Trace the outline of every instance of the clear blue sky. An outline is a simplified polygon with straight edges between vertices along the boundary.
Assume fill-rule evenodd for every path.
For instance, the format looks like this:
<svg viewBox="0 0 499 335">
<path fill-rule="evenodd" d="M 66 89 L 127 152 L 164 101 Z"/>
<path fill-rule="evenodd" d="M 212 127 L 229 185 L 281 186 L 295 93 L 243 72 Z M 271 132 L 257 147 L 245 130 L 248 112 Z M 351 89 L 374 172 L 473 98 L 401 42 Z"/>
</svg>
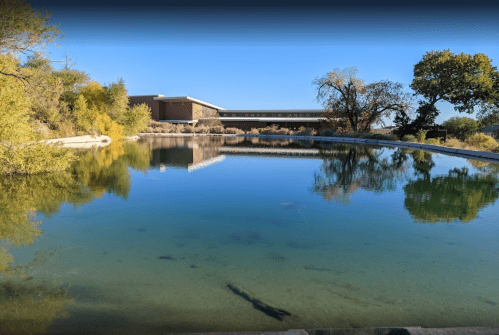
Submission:
<svg viewBox="0 0 499 335">
<path fill-rule="evenodd" d="M 380 5 L 374 7 L 360 4 L 349 7 L 330 6 L 326 7 L 307 6 L 285 7 L 209 7 L 205 6 L 175 7 L 160 6 L 151 2 L 136 6 L 101 1 L 85 7 L 63 5 L 61 0 L 31 1 L 33 8 L 45 8 L 53 11 L 52 22 L 60 22 L 60 28 L 66 37 L 58 41 L 59 49 L 49 48 L 52 60 L 63 59 L 66 52 L 77 62 L 75 68 L 87 72 L 92 79 L 106 85 L 123 77 L 130 95 L 163 94 L 167 96 L 190 96 L 229 109 L 293 109 L 320 108 L 312 81 L 337 68 L 358 67 L 358 76 L 368 82 L 386 79 L 403 83 L 407 90 L 413 75 L 413 67 L 427 51 L 448 49 L 456 53 L 484 53 L 492 59 L 495 66 L 499 66 L 499 43 L 498 6 L 439 6 L 430 1 L 408 6 Z M 441 111 L 438 123 L 458 114 L 449 104 L 443 103 L 437 106 Z"/>
</svg>

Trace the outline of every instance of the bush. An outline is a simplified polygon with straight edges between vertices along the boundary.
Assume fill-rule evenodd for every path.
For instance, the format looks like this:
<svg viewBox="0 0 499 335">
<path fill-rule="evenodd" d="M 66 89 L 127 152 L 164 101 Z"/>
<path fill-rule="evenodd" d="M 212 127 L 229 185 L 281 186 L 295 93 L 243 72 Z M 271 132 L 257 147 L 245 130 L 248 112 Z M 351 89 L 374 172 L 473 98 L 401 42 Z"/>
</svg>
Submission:
<svg viewBox="0 0 499 335">
<path fill-rule="evenodd" d="M 260 129 L 254 128 L 253 128 L 249 131 L 247 131 L 247 134 L 252 134 L 256 135 L 260 134 Z"/>
<path fill-rule="evenodd" d="M 449 147 L 458 148 L 463 148 L 467 145 L 461 141 L 457 139 L 455 139 L 451 138 L 453 139 L 449 139 L 445 142 L 445 146 Z"/>
<path fill-rule="evenodd" d="M 187 125 L 188 126 L 184 126 L 183 130 L 182 128 L 182 133 L 195 133 L 194 128 L 193 126 Z"/>
<path fill-rule="evenodd" d="M 326 129 L 322 129 L 317 132 L 317 136 L 331 136 L 329 137 L 335 136 L 336 132 L 337 131 L 333 128 L 324 128 Z"/>
<path fill-rule="evenodd" d="M 212 126 L 210 127 L 209 128 L 209 133 L 212 134 L 224 134 L 224 127 L 222 126 Z"/>
<path fill-rule="evenodd" d="M 194 132 L 197 133 L 204 134 L 208 133 L 209 128 L 203 125 L 199 125 L 199 124 L 194 127 Z"/>
<path fill-rule="evenodd" d="M 468 137 L 476 130 L 480 128 L 480 123 L 473 119 L 466 117 L 453 117 L 443 123 L 442 126 L 446 128 L 448 133 L 453 136 L 462 141 L 463 141 Z"/>
<path fill-rule="evenodd" d="M 110 138 L 114 140 L 120 140 L 123 136 L 123 127 L 114 121 L 112 121 L 110 117 L 104 114 L 99 114 L 95 121 L 96 128 L 100 131 L 102 135 L 106 135 L 110 137 Z"/>
<path fill-rule="evenodd" d="M 295 132 L 295 135 L 302 136 L 313 136 L 317 133 L 316 132 L 313 128 L 306 128 L 302 126 L 302 127 L 299 128 L 297 132 Z"/>
<path fill-rule="evenodd" d="M 409 142 L 417 142 L 417 138 L 413 135 L 405 135 L 402 137 L 402 141 Z"/>
<path fill-rule="evenodd" d="M 428 131 L 429 130 L 424 130 L 422 129 L 418 131 L 416 135 L 417 141 L 417 142 L 422 143 L 425 141 L 426 135 Z"/>
<path fill-rule="evenodd" d="M 426 145 L 427 144 L 434 145 L 442 145 L 442 141 L 441 138 L 432 138 L 425 140 Z"/>
<path fill-rule="evenodd" d="M 226 128 L 225 130 L 225 134 L 244 134 L 244 131 L 238 128 L 237 128 L 231 127 L 233 128 Z"/>
<path fill-rule="evenodd" d="M 478 150 L 493 151 L 493 150 L 498 148 L 499 147 L 499 143 L 493 138 L 482 133 L 476 133 L 466 138 L 465 143 L 469 145 L 474 149 Z"/>
</svg>

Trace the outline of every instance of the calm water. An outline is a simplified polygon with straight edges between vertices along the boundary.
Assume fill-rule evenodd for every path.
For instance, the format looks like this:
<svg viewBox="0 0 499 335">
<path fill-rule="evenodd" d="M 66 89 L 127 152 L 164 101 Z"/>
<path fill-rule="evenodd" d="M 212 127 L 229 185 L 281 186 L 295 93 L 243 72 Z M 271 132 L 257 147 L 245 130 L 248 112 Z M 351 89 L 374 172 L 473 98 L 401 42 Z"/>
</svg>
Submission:
<svg viewBox="0 0 499 335">
<path fill-rule="evenodd" d="M 80 160 L 70 172 L 52 175 L 0 178 L 0 333 L 16 334 L 65 333 L 124 334 L 175 332 L 281 330 L 311 328 L 398 326 L 444 327 L 457 326 L 499 326 L 499 165 L 419 151 L 381 147 L 234 138 L 209 137 L 203 138 L 156 138 L 133 143 L 114 143 L 101 150 L 79 152 Z"/>
</svg>

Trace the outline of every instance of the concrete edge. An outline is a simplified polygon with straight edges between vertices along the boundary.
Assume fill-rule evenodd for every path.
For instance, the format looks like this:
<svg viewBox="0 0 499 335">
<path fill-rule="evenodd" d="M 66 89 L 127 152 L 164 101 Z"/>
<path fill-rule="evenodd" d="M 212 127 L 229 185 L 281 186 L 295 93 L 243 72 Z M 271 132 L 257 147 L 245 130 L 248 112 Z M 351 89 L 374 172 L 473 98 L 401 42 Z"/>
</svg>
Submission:
<svg viewBox="0 0 499 335">
<path fill-rule="evenodd" d="M 376 144 L 386 146 L 412 148 L 424 150 L 437 153 L 441 153 L 452 156 L 456 156 L 466 158 L 478 158 L 478 159 L 490 162 L 499 162 L 499 154 L 495 153 L 461 149 L 435 145 L 424 144 L 412 142 L 407 142 L 383 140 L 342 137 L 307 136 L 283 135 L 240 134 L 217 134 L 173 133 L 140 133 L 139 137 L 156 136 L 172 136 L 176 137 L 181 136 L 216 136 L 239 137 L 255 137 L 275 139 L 286 139 L 307 140 L 327 142 L 345 143 Z"/>
</svg>

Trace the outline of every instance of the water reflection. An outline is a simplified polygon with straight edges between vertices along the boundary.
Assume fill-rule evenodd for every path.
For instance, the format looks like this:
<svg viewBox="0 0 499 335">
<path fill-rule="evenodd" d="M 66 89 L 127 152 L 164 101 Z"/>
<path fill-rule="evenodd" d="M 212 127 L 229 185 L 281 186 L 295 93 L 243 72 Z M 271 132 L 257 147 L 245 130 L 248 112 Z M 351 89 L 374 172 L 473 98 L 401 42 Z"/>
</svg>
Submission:
<svg viewBox="0 0 499 335">
<path fill-rule="evenodd" d="M 468 222 L 474 219 L 482 208 L 494 203 L 499 196 L 497 184 L 498 180 L 497 175 L 491 174 L 479 174 L 469 175 L 468 168 L 456 169 L 449 170 L 448 176 L 439 176 L 430 179 L 426 177 L 409 183 L 404 188 L 406 197 L 405 202 L 405 207 L 417 221 L 430 222 L 445 221 L 449 222 L 458 219 L 464 222 Z"/>
<path fill-rule="evenodd" d="M 62 281 L 42 281 L 34 271 L 44 267 L 50 258 L 52 266 L 63 255 L 50 251 L 37 251 L 33 260 L 23 265 L 14 264 L 9 247 L 31 245 L 42 233 L 35 212 L 50 217 L 59 211 L 63 203 L 81 206 L 107 193 L 144 202 L 145 206 L 130 206 L 121 201 L 116 205 L 129 219 L 119 223 L 119 235 L 115 227 L 105 227 L 111 233 L 90 231 L 79 250 L 83 255 L 81 259 L 61 261 L 61 272 L 70 277 L 74 264 L 87 269 L 108 268 L 130 275 L 137 271 L 137 279 L 123 285 L 134 290 L 119 291 L 120 296 L 139 290 L 143 295 L 128 306 L 133 309 L 140 300 L 154 309 L 171 295 L 178 294 L 177 305 L 187 300 L 183 292 L 195 292 L 195 285 L 167 291 L 170 276 L 178 276 L 178 282 L 187 283 L 198 275 L 203 285 L 212 278 L 218 266 L 237 270 L 239 265 L 254 262 L 254 268 L 286 264 L 294 275 L 303 269 L 314 276 L 334 276 L 330 283 L 350 283 L 370 267 L 360 261 L 367 248 L 389 264 L 378 264 L 367 277 L 380 276 L 375 283 L 398 276 L 397 282 L 403 283 L 411 277 L 398 270 L 396 262 L 407 262 L 406 253 L 401 261 L 379 242 L 379 247 L 369 240 L 357 240 L 359 232 L 355 231 L 351 239 L 337 230 L 326 241 L 303 238 L 303 230 L 312 231 L 329 217 L 321 211 L 313 212 L 326 202 L 308 192 L 310 180 L 315 170 L 313 190 L 326 200 L 347 204 L 351 194 L 360 190 L 376 193 L 397 191 L 404 196 L 405 209 L 399 202 L 401 218 L 409 212 L 417 222 L 458 221 L 469 222 L 485 207 L 495 203 L 498 196 L 498 166 L 471 160 L 469 168 L 443 170 L 439 158 L 430 153 L 414 150 L 288 140 L 284 141 L 253 138 L 200 137 L 196 138 L 151 138 L 129 143 L 114 142 L 106 148 L 78 152 L 79 159 L 69 172 L 35 176 L 12 176 L 0 178 L 0 322 L 0 329 L 6 333 L 44 333 L 53 320 L 67 316 L 68 305 L 74 303 L 73 294 L 78 293 L 77 303 L 95 303 L 92 297 L 100 295 L 99 302 L 109 303 L 108 296 L 100 296 L 102 290 L 99 280 L 110 274 L 98 274 L 95 282 L 84 282 L 62 285 Z M 171 193 L 181 195 L 175 200 L 159 194 L 156 204 L 153 197 L 137 200 L 131 190 L 132 169 L 144 172 L 153 169 L 181 168 L 191 171 L 200 166 L 207 166 L 226 155 L 234 157 L 210 168 L 228 173 L 237 155 L 255 155 L 273 157 L 312 158 L 297 165 L 297 170 L 284 171 L 286 179 L 275 181 L 275 190 L 288 186 L 290 178 L 305 172 L 307 178 L 296 182 L 300 187 L 289 188 L 290 194 L 295 192 L 302 198 L 279 201 L 281 194 L 259 184 L 255 198 L 262 197 L 263 190 L 276 197 L 268 198 L 254 207 L 270 205 L 260 212 L 231 212 L 229 204 L 215 212 L 208 211 L 222 203 L 251 194 L 244 176 L 232 179 L 236 190 L 221 201 L 209 199 L 219 179 L 206 182 L 195 176 L 208 192 L 197 197 L 190 192 L 182 193 L 182 188 L 192 182 L 192 175 L 180 173 L 176 176 L 181 179 Z M 186 214 L 178 223 L 192 222 L 186 233 L 170 234 L 167 229 L 174 231 L 175 217 L 171 214 L 182 202 L 182 196 L 192 202 L 203 222 L 198 228 L 195 215 Z M 327 258 L 328 252 L 308 252 L 318 248 L 327 250 L 334 244 L 336 259 Z M 296 163 L 292 161 L 272 160 L 272 170 Z M 342 209 L 345 216 L 359 208 L 356 203 Z M 209 302 L 217 301 L 219 292 L 210 288 L 202 292 L 215 292 Z M 349 246 L 354 244 L 362 255 L 358 259 Z M 95 217 L 80 221 L 96 226 Z M 372 239 L 382 243 L 386 231 Z M 157 283 L 157 290 L 149 296 L 149 286 Z M 166 309 L 175 311 L 175 304 L 169 300 Z M 350 279 L 341 271 L 357 271 Z M 147 183 L 145 187 L 164 187 L 159 183 Z M 478 300 L 493 307 L 494 300 Z M 415 244 L 423 242 L 427 248 L 432 241 L 424 239 Z M 262 164 L 266 161 L 253 159 L 247 162 Z M 372 297 L 376 303 L 390 299 Z M 231 230 L 234 221 L 243 227 Z M 411 244 L 404 241 L 404 250 L 410 250 Z M 398 248 L 388 236 L 390 248 Z M 157 208 L 155 215 L 148 216 L 151 208 Z M 246 270 L 240 278 L 251 278 Z M 238 259 L 241 248 L 245 248 L 243 257 Z M 172 254 L 172 258 L 151 257 Z M 418 248 L 412 250 L 420 261 Z M 390 316 L 394 302 L 387 307 Z M 140 188 L 140 177 L 137 181 L 134 187 Z M 274 216 L 268 214 L 277 205 Z M 353 253 L 355 257 L 349 260 L 347 253 Z M 296 278 L 279 274 L 278 278 Z M 341 303 L 356 301 L 350 297 Z M 250 246 L 255 246 L 252 254 L 248 253 Z M 359 293 L 359 302 L 366 298 Z M 434 273 L 430 263 L 428 273 Z M 305 287 L 301 281 L 295 287 Z M 147 310 L 143 315 L 155 315 Z M 121 317 L 112 313 L 113 319 Z"/>
<path fill-rule="evenodd" d="M 153 137 L 144 139 L 142 142 L 147 144 L 152 156 L 150 164 L 151 168 L 159 168 L 161 172 L 165 172 L 167 167 L 174 168 L 184 168 L 190 171 L 194 171 L 212 164 L 220 162 L 225 158 L 220 152 L 219 148 L 223 143 L 223 138 L 215 137 L 189 138 L 191 139 L 170 137 Z"/>
<path fill-rule="evenodd" d="M 79 159 L 70 170 L 58 173 L 24 176 L 17 175 L 0 177 L 0 276 L 3 280 L 0 284 L 0 328 L 8 334 L 43 334 L 55 318 L 67 317 L 66 305 L 75 303 L 68 295 L 68 287 L 62 287 L 55 282 L 40 282 L 30 274 L 30 270 L 53 256 L 53 252 L 38 252 L 33 260 L 25 265 L 13 266 L 14 260 L 8 249 L 14 246 L 18 247 L 32 244 L 42 233 L 39 227 L 42 222 L 35 220 L 35 213 L 42 213 L 46 218 L 56 214 L 63 203 L 70 203 L 76 207 L 89 202 L 107 192 L 126 198 L 130 189 L 130 177 L 127 166 L 144 171 L 148 169 L 150 161 L 150 153 L 144 146 L 137 143 L 114 142 L 104 148 L 78 152 Z"/>
<path fill-rule="evenodd" d="M 397 178 L 403 175 L 408 167 L 407 162 L 408 158 L 402 150 L 398 149 L 390 156 L 386 156 L 383 149 L 364 146 L 355 146 L 336 144 L 330 148 L 321 150 L 323 162 L 319 173 L 315 173 L 313 191 L 321 195 L 324 199 L 344 204 L 350 203 L 350 195 L 360 189 L 377 193 L 394 190 L 396 188 Z"/>
</svg>

